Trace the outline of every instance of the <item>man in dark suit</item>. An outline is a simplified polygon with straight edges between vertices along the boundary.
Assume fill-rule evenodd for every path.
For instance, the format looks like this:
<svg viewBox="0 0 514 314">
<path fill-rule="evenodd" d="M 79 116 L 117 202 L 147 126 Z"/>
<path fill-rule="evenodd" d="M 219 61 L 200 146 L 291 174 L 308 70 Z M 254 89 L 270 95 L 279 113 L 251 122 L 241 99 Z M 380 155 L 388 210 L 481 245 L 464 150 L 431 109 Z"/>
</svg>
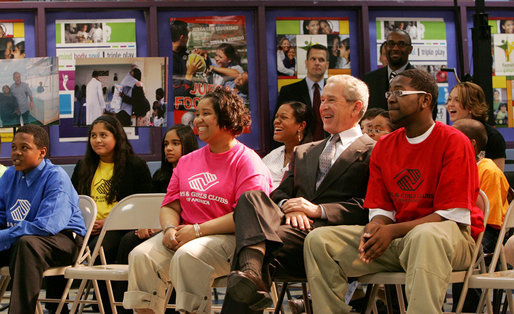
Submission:
<svg viewBox="0 0 514 314">
<path fill-rule="evenodd" d="M 248 311 L 241 303 L 255 311 L 260 311 L 271 303 L 268 292 L 269 278 L 262 275 L 262 270 L 266 271 L 268 263 L 274 258 L 290 275 L 304 277 L 303 250 L 303 241 L 311 229 L 322 226 L 345 224 L 365 224 L 368 219 L 368 211 L 362 207 L 362 200 L 366 193 L 369 170 L 368 165 L 374 142 L 366 135 L 362 135 L 358 122 L 366 111 L 368 98 L 368 90 L 365 83 L 349 75 L 337 75 L 328 79 L 321 98 L 322 102 L 320 109 L 325 131 L 331 134 L 331 138 L 296 147 L 289 169 L 279 187 L 272 193 L 271 198 L 257 191 L 246 192 L 241 197 L 234 211 L 234 217 L 236 228 L 236 252 L 233 264 L 235 271 L 231 272 L 228 281 L 228 293 L 221 313 L 240 313 Z"/>
<path fill-rule="evenodd" d="M 386 57 L 388 61 L 388 65 L 374 71 L 365 74 L 363 80 L 368 86 L 370 91 L 369 108 L 379 107 L 388 110 L 387 101 L 385 97 L 385 92 L 389 91 L 390 84 L 389 82 L 398 74 L 407 69 L 411 69 L 415 68 L 408 61 L 409 55 L 413 50 L 411 39 L 408 33 L 402 30 L 397 29 L 388 34 L 385 44 L 386 52 Z"/>
<path fill-rule="evenodd" d="M 312 107 L 315 115 L 314 132 L 314 140 L 320 140 L 324 138 L 323 123 L 319 112 L 320 96 L 325 84 L 324 76 L 329 64 L 328 58 L 329 54 L 327 47 L 317 44 L 309 47 L 305 63 L 307 71 L 307 76 L 299 82 L 283 86 L 280 91 L 278 98 L 276 109 L 282 104 L 289 101 L 300 101 Z"/>
</svg>

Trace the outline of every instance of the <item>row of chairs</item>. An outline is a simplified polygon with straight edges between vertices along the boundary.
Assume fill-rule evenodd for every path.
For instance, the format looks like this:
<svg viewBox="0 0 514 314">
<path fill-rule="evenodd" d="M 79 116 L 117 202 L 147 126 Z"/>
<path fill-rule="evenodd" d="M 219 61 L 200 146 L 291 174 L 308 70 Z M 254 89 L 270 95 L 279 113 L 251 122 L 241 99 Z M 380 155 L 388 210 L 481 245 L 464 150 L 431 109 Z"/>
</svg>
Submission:
<svg viewBox="0 0 514 314">
<path fill-rule="evenodd" d="M 80 304 L 97 303 L 101 314 L 104 312 L 98 288 L 98 280 L 104 280 L 107 284 L 108 295 L 113 313 L 117 313 L 116 306 L 120 306 L 121 302 L 114 300 L 111 281 L 126 281 L 128 277 L 128 265 L 121 265 L 107 264 L 102 247 L 102 242 L 107 231 L 114 230 L 126 230 L 142 228 L 154 229 L 160 228 L 159 217 L 160 206 L 165 194 L 135 194 L 125 198 L 116 205 L 108 216 L 93 252 L 89 251 L 87 244 L 96 216 L 96 205 L 90 197 L 81 195 L 79 206 L 86 222 L 87 232 L 77 260 L 74 265 L 66 267 L 56 267 L 45 271 L 44 276 L 64 275 L 68 280 L 65 290 L 61 299 L 41 299 L 40 302 L 59 302 L 58 313 L 66 303 L 74 302 L 71 313 L 75 313 Z M 510 205 L 504 221 L 490 267 L 487 272 L 480 243 L 484 234 L 480 233 L 473 255 L 473 264 L 465 271 L 457 271 L 452 273 L 451 282 L 463 282 L 464 286 L 458 306 L 457 313 L 461 312 L 465 296 L 468 288 L 484 288 L 477 313 L 482 312 L 484 305 L 487 305 L 488 313 L 492 311 L 488 290 L 494 288 L 506 289 L 509 302 L 510 312 L 514 314 L 514 307 L 511 291 L 514 287 L 514 271 L 508 271 L 503 253 L 503 240 L 509 228 L 514 228 L 514 200 Z M 360 277 L 358 281 L 364 284 L 368 284 L 368 301 L 365 313 L 371 313 L 375 307 L 376 295 L 380 285 L 396 285 L 401 313 L 405 313 L 405 305 L 401 287 L 405 282 L 405 273 L 384 272 Z M 282 292 L 278 299 L 274 284 L 272 293 L 275 303 L 275 313 L 279 313 L 288 281 L 302 282 L 306 279 L 275 279 L 284 282 Z M 489 213 L 489 202 L 481 190 L 476 204 L 484 211 L 485 223 Z M 8 270 L 5 266 L 0 272 L 0 297 L 5 291 L 9 279 Z M 74 299 L 67 299 L 73 281 L 77 279 L 81 280 L 77 295 Z M 83 295 L 89 281 L 93 286 L 97 301 L 89 300 Z M 225 278 L 218 278 L 214 283 L 215 288 L 224 286 Z M 501 272 L 495 272 L 497 261 L 501 260 Z M 100 258 L 101 265 L 92 265 L 96 258 Z M 38 313 L 42 313 L 41 305 L 38 301 Z M 303 289 L 305 300 L 307 296 L 304 282 Z M 168 297 L 172 293 L 168 290 Z"/>
</svg>

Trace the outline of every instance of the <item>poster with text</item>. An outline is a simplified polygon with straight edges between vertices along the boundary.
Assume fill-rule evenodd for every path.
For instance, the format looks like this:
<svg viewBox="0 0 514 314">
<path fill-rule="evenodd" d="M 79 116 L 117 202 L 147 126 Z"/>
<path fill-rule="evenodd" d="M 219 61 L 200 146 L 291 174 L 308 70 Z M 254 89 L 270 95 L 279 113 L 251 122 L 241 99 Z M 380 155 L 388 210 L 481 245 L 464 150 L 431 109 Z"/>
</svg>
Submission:
<svg viewBox="0 0 514 314">
<path fill-rule="evenodd" d="M 59 58 L 59 99 L 61 118 L 59 141 L 63 142 L 72 141 L 87 140 L 88 127 L 72 127 L 86 125 L 85 105 L 86 91 L 86 84 L 79 85 L 75 83 L 75 58 L 101 58 L 136 57 L 136 24 L 135 19 L 75 19 L 71 20 L 56 20 L 56 54 Z M 108 98 L 107 90 L 102 91 L 104 98 Z M 133 129 L 130 134 L 136 134 Z"/>
<path fill-rule="evenodd" d="M 409 34 L 411 39 L 413 48 L 412 52 L 409 56 L 409 62 L 418 69 L 422 69 L 430 73 L 436 80 L 439 87 L 438 108 L 437 120 L 446 123 L 447 117 L 445 106 L 449 92 L 448 87 L 448 74 L 440 69 L 447 67 L 447 52 L 446 29 L 446 24 L 442 18 L 411 18 L 401 17 L 397 18 L 391 17 L 376 19 L 377 49 L 377 64 L 380 64 L 380 47 L 382 43 L 386 41 L 387 37 L 392 30 L 402 30 Z"/>
<path fill-rule="evenodd" d="M 308 75 L 308 70 L 306 67 L 307 52 L 310 47 L 314 45 L 322 45 L 328 48 L 329 53 L 328 60 L 328 70 L 324 75 L 325 78 L 337 74 L 351 74 L 350 49 L 349 24 L 348 18 L 330 17 L 311 17 L 307 18 L 303 17 L 280 17 L 276 19 L 276 58 L 278 82 L 278 91 L 282 86 L 294 83 L 304 78 Z"/>
<path fill-rule="evenodd" d="M 209 16 L 207 17 L 170 18 L 170 27 L 172 35 L 173 51 L 173 69 L 174 117 L 175 123 L 190 124 L 188 120 L 202 96 L 217 86 L 224 86 L 235 90 L 249 107 L 248 82 L 248 66 L 245 16 Z"/>
<path fill-rule="evenodd" d="M 59 59 L 59 78 L 61 118 L 77 118 L 74 112 L 79 110 L 78 104 L 75 100 L 76 96 L 85 96 L 81 94 L 82 87 L 75 84 L 74 72 L 75 58 L 125 58 L 136 57 L 136 28 L 135 19 L 101 19 L 97 20 L 56 20 L 56 54 Z M 82 125 L 81 121 L 74 120 L 74 125 Z"/>
<path fill-rule="evenodd" d="M 25 34 L 24 21 L 16 19 L 17 20 L 0 20 L 0 60 L 5 59 L 19 59 L 25 57 Z M 13 128 L 1 128 L 3 124 L 8 127 L 8 123 L 0 122 L 0 135 L 2 142 L 8 142 L 12 141 L 13 133 Z M 0 105 L 4 108 L 4 104 Z M 6 109 L 2 109 L 3 112 Z"/>
<path fill-rule="evenodd" d="M 514 18 L 503 18 L 489 17 L 489 25 L 491 26 L 493 63 L 492 67 L 493 75 L 492 79 L 493 95 L 493 114 L 494 120 L 493 124 L 497 127 L 514 127 L 513 108 L 513 100 L 514 86 L 513 82 L 514 76 Z"/>
</svg>

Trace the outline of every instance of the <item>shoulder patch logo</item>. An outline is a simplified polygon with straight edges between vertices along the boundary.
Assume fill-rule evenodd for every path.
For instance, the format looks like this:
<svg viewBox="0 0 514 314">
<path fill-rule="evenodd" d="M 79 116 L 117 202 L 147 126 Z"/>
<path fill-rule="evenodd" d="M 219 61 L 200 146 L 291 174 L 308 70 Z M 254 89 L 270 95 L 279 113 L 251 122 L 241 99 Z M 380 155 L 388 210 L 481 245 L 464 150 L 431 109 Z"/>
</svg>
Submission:
<svg viewBox="0 0 514 314">
<path fill-rule="evenodd" d="M 9 209 L 11 213 L 11 215 L 14 221 L 19 221 L 17 222 L 23 221 L 29 212 L 30 210 L 30 202 L 27 200 L 22 200 L 18 199 L 14 205 Z"/>
<path fill-rule="evenodd" d="M 404 191 L 414 191 L 418 189 L 418 188 L 424 180 L 421 175 L 421 172 L 417 169 L 406 169 L 397 174 L 394 178 L 399 188 Z"/>
<path fill-rule="evenodd" d="M 219 182 L 216 175 L 206 172 L 202 172 L 204 173 L 200 173 L 193 176 L 188 179 L 190 188 L 198 190 L 203 192 L 207 190 L 211 187 L 215 185 Z"/>
</svg>

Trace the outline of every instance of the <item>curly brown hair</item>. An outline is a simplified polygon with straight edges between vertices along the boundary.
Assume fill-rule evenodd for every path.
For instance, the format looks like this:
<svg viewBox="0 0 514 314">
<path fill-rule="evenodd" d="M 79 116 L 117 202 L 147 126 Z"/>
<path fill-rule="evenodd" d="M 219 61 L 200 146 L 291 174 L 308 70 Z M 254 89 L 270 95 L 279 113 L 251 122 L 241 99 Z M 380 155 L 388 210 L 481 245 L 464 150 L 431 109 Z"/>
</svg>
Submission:
<svg viewBox="0 0 514 314">
<path fill-rule="evenodd" d="M 218 123 L 219 127 L 230 132 L 235 136 L 240 135 L 243 131 L 244 128 L 250 126 L 251 122 L 251 117 L 249 111 L 244 102 L 237 94 L 238 93 L 228 87 L 218 86 L 214 90 L 207 93 L 202 99 L 210 99 L 218 119 Z"/>
<path fill-rule="evenodd" d="M 485 100 L 485 95 L 482 88 L 478 85 L 474 83 L 470 82 L 462 82 L 457 84 L 453 89 L 457 88 L 458 97 L 463 108 L 470 111 L 473 119 L 483 122 L 486 122 L 488 118 L 488 106 Z"/>
</svg>

